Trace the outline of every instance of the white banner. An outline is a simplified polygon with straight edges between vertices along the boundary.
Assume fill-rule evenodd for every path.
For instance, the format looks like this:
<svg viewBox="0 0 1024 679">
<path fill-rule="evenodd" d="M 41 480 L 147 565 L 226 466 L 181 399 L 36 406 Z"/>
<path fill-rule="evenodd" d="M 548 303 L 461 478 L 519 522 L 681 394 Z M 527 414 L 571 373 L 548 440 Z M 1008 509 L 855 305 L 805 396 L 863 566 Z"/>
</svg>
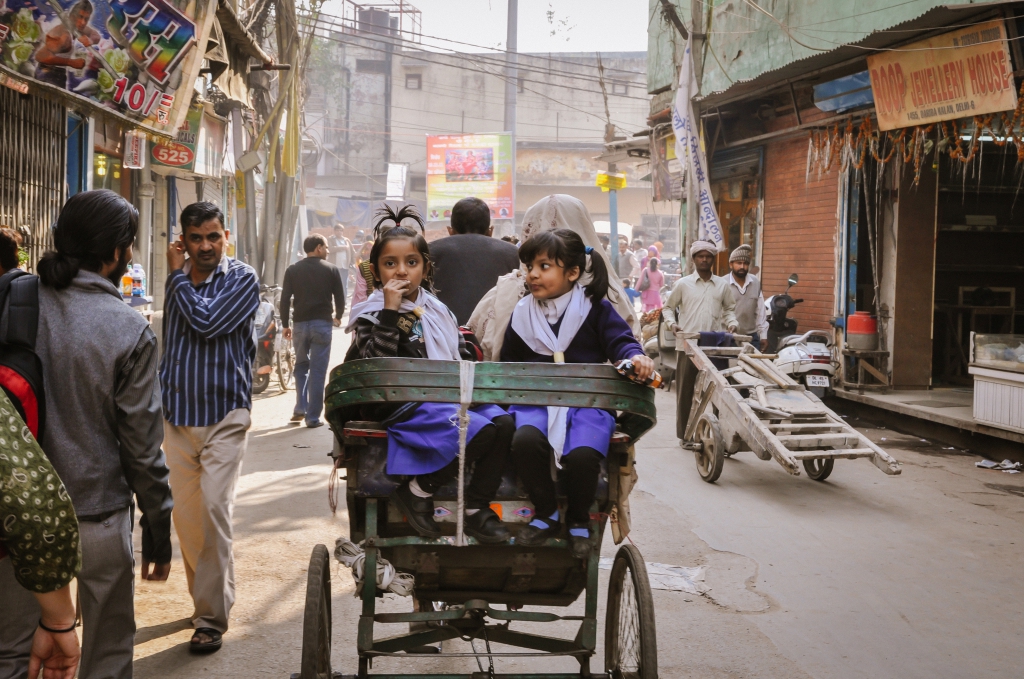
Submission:
<svg viewBox="0 0 1024 679">
<path fill-rule="evenodd" d="M 694 182 L 695 192 L 686 192 L 691 197 L 695 194 L 698 202 L 696 211 L 698 216 L 698 238 L 714 243 L 720 252 L 725 249 L 721 226 L 717 213 L 708 181 L 706 157 L 700 141 L 699 126 L 694 115 L 691 101 L 698 89 L 693 67 L 690 41 L 688 40 L 682 63 L 677 93 L 673 108 L 672 123 L 676 139 L 676 155 L 683 164 L 687 182 Z"/>
</svg>

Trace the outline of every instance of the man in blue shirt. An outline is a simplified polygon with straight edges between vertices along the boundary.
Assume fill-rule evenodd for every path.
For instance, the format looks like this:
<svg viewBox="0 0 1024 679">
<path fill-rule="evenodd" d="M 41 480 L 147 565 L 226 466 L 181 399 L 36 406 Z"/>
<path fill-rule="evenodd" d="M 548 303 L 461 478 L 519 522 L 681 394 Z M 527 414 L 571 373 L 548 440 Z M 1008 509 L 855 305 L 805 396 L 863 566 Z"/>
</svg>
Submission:
<svg viewBox="0 0 1024 679">
<path fill-rule="evenodd" d="M 252 267 L 224 255 L 227 241 L 221 210 L 209 201 L 187 206 L 181 214 L 182 240 L 170 244 L 167 254 L 169 275 L 165 286 L 164 353 L 160 371 L 164 417 L 164 447 L 170 469 L 170 483 L 176 498 L 173 516 L 195 611 L 192 621 L 195 629 L 189 650 L 199 653 L 218 651 L 235 597 L 231 521 L 235 490 L 250 426 L 252 366 L 255 355 L 254 318 L 259 302 L 259 282 Z"/>
</svg>

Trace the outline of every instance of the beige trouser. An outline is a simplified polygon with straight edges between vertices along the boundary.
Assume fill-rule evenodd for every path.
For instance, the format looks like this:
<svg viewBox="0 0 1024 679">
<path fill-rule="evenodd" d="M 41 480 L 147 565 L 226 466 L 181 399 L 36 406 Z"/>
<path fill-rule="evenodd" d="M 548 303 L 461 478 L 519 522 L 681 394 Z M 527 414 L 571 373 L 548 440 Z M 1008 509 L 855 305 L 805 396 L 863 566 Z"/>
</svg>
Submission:
<svg viewBox="0 0 1024 679">
<path fill-rule="evenodd" d="M 179 540 L 189 588 L 195 607 L 193 622 L 194 628 L 209 627 L 224 633 L 228 628 L 229 613 L 235 598 L 232 540 L 232 516 L 236 485 L 247 443 L 247 432 L 251 424 L 250 411 L 236 408 L 216 424 L 204 427 L 177 426 L 164 421 L 164 449 L 170 471 L 170 483 L 174 498 L 173 520 Z"/>
</svg>

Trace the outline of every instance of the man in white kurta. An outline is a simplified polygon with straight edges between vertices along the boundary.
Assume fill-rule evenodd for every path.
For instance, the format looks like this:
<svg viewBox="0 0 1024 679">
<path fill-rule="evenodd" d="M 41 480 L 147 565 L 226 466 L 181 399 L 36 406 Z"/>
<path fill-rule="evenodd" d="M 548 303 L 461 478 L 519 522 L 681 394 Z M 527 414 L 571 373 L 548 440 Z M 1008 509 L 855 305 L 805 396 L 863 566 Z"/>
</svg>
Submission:
<svg viewBox="0 0 1024 679">
<path fill-rule="evenodd" d="M 714 276 L 711 271 L 717 251 L 714 244 L 697 240 L 691 247 L 690 252 L 695 268 L 695 272 L 680 279 L 675 285 L 662 311 L 663 318 L 673 331 L 690 332 L 735 332 L 738 324 L 735 312 L 735 301 L 727 278 Z"/>
</svg>

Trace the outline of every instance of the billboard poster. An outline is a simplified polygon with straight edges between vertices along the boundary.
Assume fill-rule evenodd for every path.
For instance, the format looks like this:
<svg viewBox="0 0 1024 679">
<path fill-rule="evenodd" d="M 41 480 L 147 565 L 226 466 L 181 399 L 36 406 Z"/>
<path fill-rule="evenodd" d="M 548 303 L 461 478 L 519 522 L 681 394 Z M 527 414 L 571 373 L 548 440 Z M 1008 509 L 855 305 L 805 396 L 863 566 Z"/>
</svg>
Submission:
<svg viewBox="0 0 1024 679">
<path fill-rule="evenodd" d="M 184 121 L 190 104 L 194 81 L 202 64 L 203 49 L 213 21 L 216 4 L 210 0 L 178 4 L 165 0 L 0 0 L 0 70 L 31 79 L 51 90 L 59 90 L 160 134 L 173 134 Z"/>
<path fill-rule="evenodd" d="M 466 197 L 477 197 L 487 203 L 493 219 L 508 219 L 513 217 L 514 171 L 512 164 L 511 136 L 507 134 L 454 134 L 427 136 L 427 218 L 432 221 L 448 219 L 455 203 Z"/>
<path fill-rule="evenodd" d="M 1017 106 L 1017 98 L 1005 27 L 1002 20 L 994 20 L 927 39 L 907 46 L 868 57 L 867 61 L 879 127 L 883 131 L 947 120 L 1012 110 Z"/>
<path fill-rule="evenodd" d="M 205 110 L 202 105 L 191 107 L 188 111 L 185 122 L 179 129 L 175 137 L 170 140 L 162 139 L 152 142 L 150 150 L 151 166 L 155 168 L 172 168 L 183 172 L 210 177 L 221 177 L 223 173 L 223 163 L 227 121 Z"/>
</svg>

